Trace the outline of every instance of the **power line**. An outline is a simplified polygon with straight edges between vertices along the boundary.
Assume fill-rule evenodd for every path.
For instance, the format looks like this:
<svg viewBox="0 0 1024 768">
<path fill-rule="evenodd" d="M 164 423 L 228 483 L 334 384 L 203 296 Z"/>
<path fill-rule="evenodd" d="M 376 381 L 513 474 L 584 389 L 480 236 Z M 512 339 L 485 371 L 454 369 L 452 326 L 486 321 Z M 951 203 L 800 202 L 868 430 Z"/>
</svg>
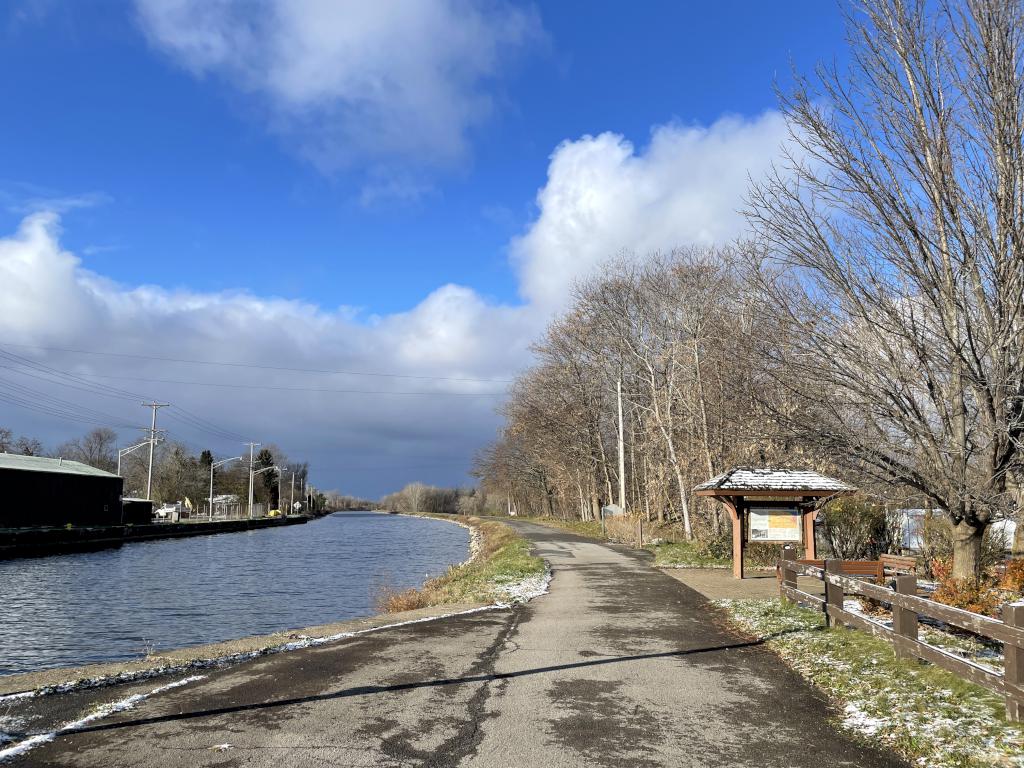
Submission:
<svg viewBox="0 0 1024 768">
<path fill-rule="evenodd" d="M 0 382 L 8 388 L 8 394 L 45 407 L 67 412 L 79 416 L 88 416 L 99 421 L 120 422 L 123 418 L 100 410 L 82 406 L 77 403 L 48 394 L 44 394 L 36 389 L 27 387 L 0 376 Z"/>
<path fill-rule="evenodd" d="M 0 359 L 6 359 L 16 365 L 28 367 L 32 370 L 46 374 L 42 375 L 14 367 L 0 365 L 0 367 L 13 373 L 60 386 L 88 393 L 120 399 L 138 400 L 147 397 L 141 394 L 89 381 L 85 378 L 41 364 L 11 353 L 0 350 Z M 185 414 L 179 418 L 202 430 L 221 438 L 234 441 L 244 439 L 241 435 L 220 427 L 178 406 L 177 408 Z M 84 409 L 77 404 L 66 401 L 59 401 L 75 409 L 91 410 L 95 413 L 103 413 L 92 409 Z M 117 422 L 117 417 L 111 417 L 106 413 L 107 418 Z"/>
<path fill-rule="evenodd" d="M 82 374 L 90 377 L 108 379 L 170 384 L 190 386 L 202 386 L 219 388 L 282 391 L 330 393 L 347 394 L 397 395 L 432 396 L 500 397 L 508 394 L 504 392 L 461 392 L 439 391 L 409 391 L 345 389 L 314 387 L 290 387 L 271 385 L 176 380 L 118 376 L 98 374 Z"/>
<path fill-rule="evenodd" d="M 134 425 L 122 424 L 113 424 L 105 420 L 100 420 L 90 417 L 84 417 L 69 412 L 57 410 L 36 404 L 16 396 L 0 394 L 0 401 L 25 409 L 56 417 L 63 420 L 108 427 L 123 428 L 134 428 Z"/>
<path fill-rule="evenodd" d="M 244 441 L 244 436 L 227 429 L 222 428 L 199 417 L 193 415 L 183 409 L 179 406 L 173 405 L 173 410 L 168 412 L 168 417 L 214 437 L 232 442 Z"/>
<path fill-rule="evenodd" d="M 230 361 L 216 361 L 180 358 L 175 358 L 103 351 L 41 346 L 1 342 L 4 346 L 35 349 L 44 351 L 126 358 L 178 363 L 296 372 L 332 375 L 344 375 L 415 379 L 475 383 L 514 383 L 511 379 L 488 378 L 453 377 L 346 370 L 336 370 L 278 366 Z"/>
</svg>

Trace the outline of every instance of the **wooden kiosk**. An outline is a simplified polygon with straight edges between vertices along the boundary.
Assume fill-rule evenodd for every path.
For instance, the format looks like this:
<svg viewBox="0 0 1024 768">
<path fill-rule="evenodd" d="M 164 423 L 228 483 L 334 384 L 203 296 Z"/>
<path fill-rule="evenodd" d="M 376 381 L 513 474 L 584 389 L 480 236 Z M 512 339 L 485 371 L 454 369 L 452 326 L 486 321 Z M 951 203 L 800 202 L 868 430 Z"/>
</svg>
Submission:
<svg viewBox="0 0 1024 768">
<path fill-rule="evenodd" d="M 741 468 L 733 469 L 695 487 L 696 495 L 714 498 L 724 504 L 729 511 L 732 522 L 733 573 L 736 578 L 744 579 L 744 551 L 747 543 L 803 544 L 806 559 L 816 559 L 814 521 L 822 504 L 832 498 L 853 493 L 855 488 L 835 479 L 814 472 L 763 468 Z"/>
</svg>

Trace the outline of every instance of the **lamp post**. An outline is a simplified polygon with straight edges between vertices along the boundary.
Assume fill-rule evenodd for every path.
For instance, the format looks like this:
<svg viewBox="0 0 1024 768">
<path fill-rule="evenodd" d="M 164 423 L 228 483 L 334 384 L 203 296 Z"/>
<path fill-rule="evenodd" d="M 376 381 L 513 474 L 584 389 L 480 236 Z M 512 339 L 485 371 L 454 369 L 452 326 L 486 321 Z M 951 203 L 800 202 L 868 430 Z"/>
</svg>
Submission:
<svg viewBox="0 0 1024 768">
<path fill-rule="evenodd" d="M 214 471 L 215 468 L 232 461 L 238 460 L 242 460 L 242 456 L 237 457 L 232 457 L 220 460 L 215 462 L 211 460 L 210 471 L 209 494 L 209 518 L 212 523 L 213 520 L 213 493 Z"/>
<path fill-rule="evenodd" d="M 253 478 L 257 475 L 270 470 L 275 470 L 278 472 L 279 490 L 279 506 L 280 504 L 280 485 L 281 473 L 288 469 L 272 465 L 251 473 Z M 250 519 L 252 516 L 252 505 L 250 502 Z"/>
<path fill-rule="evenodd" d="M 138 449 L 150 445 L 148 440 L 127 448 L 119 449 L 118 454 L 117 475 L 121 477 L 121 464 L 123 456 L 124 456 Z"/>
</svg>

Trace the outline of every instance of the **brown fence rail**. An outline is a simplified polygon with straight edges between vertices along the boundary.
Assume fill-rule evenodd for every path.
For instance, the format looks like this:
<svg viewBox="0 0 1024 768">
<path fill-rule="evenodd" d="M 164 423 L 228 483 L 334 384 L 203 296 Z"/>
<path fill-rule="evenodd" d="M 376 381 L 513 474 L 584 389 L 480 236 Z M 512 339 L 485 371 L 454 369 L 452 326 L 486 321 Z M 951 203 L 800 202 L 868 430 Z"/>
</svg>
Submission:
<svg viewBox="0 0 1024 768">
<path fill-rule="evenodd" d="M 1024 602 L 1005 605 L 1000 620 L 945 605 L 916 595 L 916 575 L 897 575 L 895 590 L 845 575 L 841 571 L 841 560 L 825 560 L 822 568 L 793 560 L 793 552 L 785 552 L 779 564 L 781 577 L 780 594 L 783 599 L 822 611 L 827 625 L 840 624 L 864 630 L 893 644 L 898 657 L 923 659 L 966 679 L 1005 696 L 1008 719 L 1019 722 L 1024 720 Z M 918 640 L 918 617 L 927 617 L 1002 643 L 1004 648 L 1004 673 L 1000 673 Z M 892 606 L 893 628 L 864 616 L 845 610 L 844 599 L 847 594 L 874 599 Z M 798 575 L 824 581 L 825 599 L 802 591 L 797 586 Z"/>
</svg>

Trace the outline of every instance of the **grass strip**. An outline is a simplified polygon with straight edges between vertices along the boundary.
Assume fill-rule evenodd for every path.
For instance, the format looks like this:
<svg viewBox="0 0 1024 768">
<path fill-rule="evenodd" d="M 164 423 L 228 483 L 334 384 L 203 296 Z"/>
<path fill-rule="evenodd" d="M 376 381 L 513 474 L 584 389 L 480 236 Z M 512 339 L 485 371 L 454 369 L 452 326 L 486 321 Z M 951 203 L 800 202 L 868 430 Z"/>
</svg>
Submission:
<svg viewBox="0 0 1024 768">
<path fill-rule="evenodd" d="M 531 544 L 508 526 L 498 522 L 469 517 L 459 519 L 477 530 L 481 536 L 480 549 L 474 558 L 466 563 L 450 567 L 445 574 L 427 581 L 423 586 L 398 592 L 385 592 L 378 600 L 378 608 L 383 612 L 393 613 L 441 605 L 467 603 L 491 603 L 500 598 L 503 588 L 533 576 L 539 576 L 545 572 L 544 560 L 530 554 Z"/>
<path fill-rule="evenodd" d="M 649 545 L 646 548 L 655 554 L 654 566 L 690 567 L 697 568 L 731 568 L 731 559 L 727 557 L 719 557 L 709 554 L 699 542 L 694 541 L 690 542 L 683 541 L 681 542 L 667 542 Z"/>
<path fill-rule="evenodd" d="M 726 610 L 735 625 L 765 642 L 798 672 L 825 692 L 837 706 L 842 726 L 866 740 L 886 746 L 919 765 L 935 768 L 973 768 L 977 766 L 1024 766 L 1024 729 L 1007 721 L 1002 697 L 943 670 L 916 660 L 897 659 L 890 643 L 854 629 L 823 627 L 822 614 L 775 600 L 720 600 L 715 602 Z"/>
</svg>

